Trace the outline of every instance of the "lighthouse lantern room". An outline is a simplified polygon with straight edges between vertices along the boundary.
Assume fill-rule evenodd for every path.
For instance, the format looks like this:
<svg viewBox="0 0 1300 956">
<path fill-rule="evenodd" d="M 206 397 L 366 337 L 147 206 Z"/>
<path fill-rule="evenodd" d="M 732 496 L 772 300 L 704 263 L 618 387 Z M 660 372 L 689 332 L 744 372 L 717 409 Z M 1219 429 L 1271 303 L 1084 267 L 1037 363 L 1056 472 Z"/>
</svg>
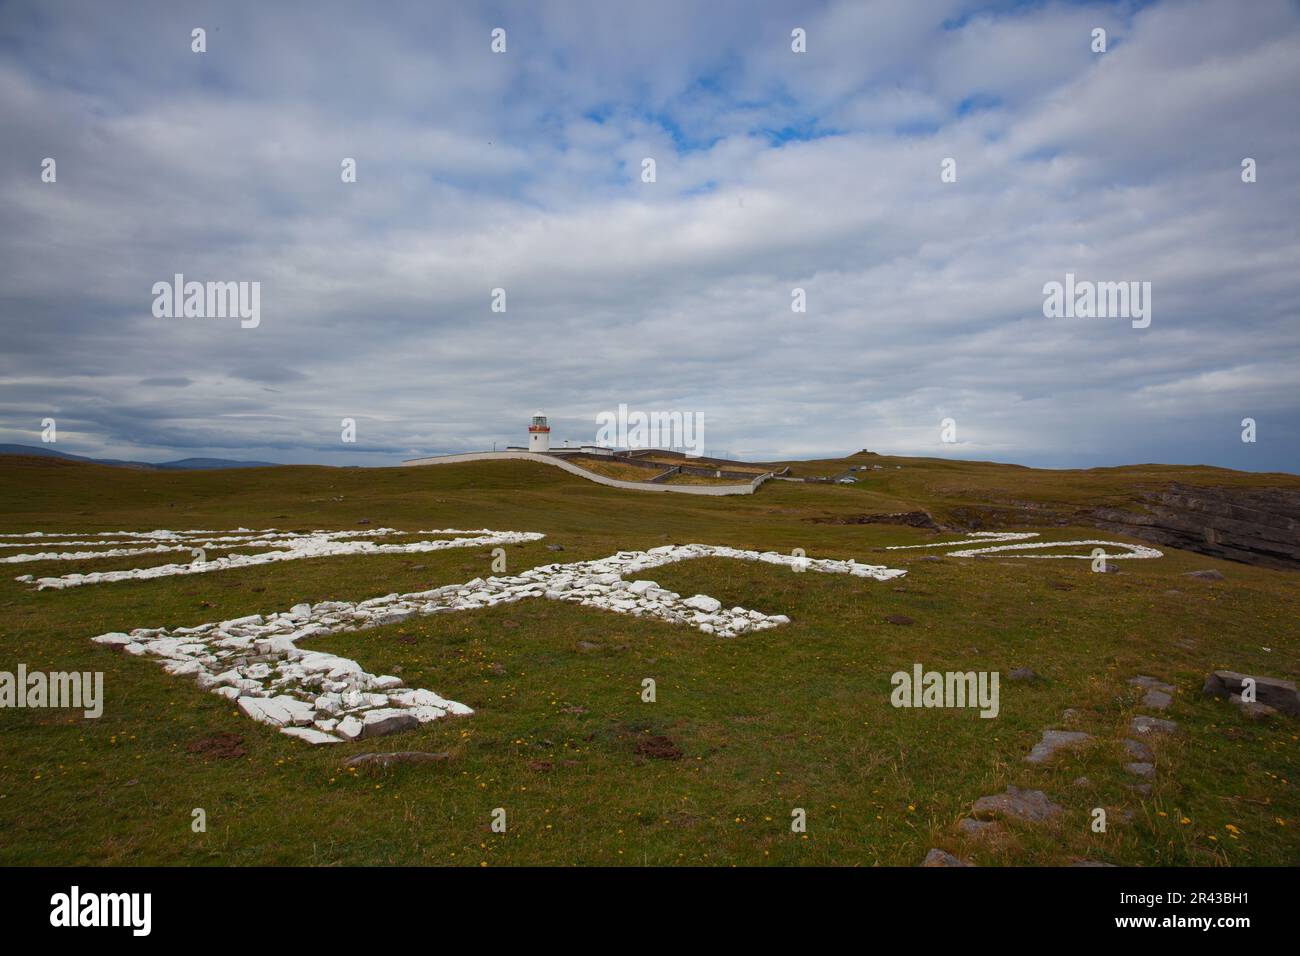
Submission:
<svg viewBox="0 0 1300 956">
<path fill-rule="evenodd" d="M 529 429 L 529 450 L 533 452 L 549 452 L 549 437 L 550 429 L 545 415 L 539 411 L 532 417 Z"/>
</svg>

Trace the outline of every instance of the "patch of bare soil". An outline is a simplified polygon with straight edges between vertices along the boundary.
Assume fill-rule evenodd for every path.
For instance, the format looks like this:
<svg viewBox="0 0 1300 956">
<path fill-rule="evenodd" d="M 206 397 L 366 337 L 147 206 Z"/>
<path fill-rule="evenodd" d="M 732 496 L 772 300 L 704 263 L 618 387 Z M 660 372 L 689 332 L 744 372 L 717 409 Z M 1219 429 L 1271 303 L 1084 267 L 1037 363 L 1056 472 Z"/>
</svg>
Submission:
<svg viewBox="0 0 1300 956">
<path fill-rule="evenodd" d="M 244 746 L 244 737 L 230 732 L 222 732 L 207 737 L 199 738 L 189 742 L 186 746 L 187 752 L 217 759 L 229 759 L 245 756 L 247 752 Z"/>
<path fill-rule="evenodd" d="M 677 760 L 682 758 L 683 752 L 680 748 L 671 738 L 661 735 L 652 735 L 640 738 L 637 742 L 635 748 L 635 753 L 652 759 Z"/>
<path fill-rule="evenodd" d="M 913 511 L 911 512 L 885 513 L 846 515 L 837 515 L 831 514 L 803 519 L 812 523 L 838 525 L 889 524 L 925 528 L 938 531 L 944 530 L 927 511 Z"/>
</svg>

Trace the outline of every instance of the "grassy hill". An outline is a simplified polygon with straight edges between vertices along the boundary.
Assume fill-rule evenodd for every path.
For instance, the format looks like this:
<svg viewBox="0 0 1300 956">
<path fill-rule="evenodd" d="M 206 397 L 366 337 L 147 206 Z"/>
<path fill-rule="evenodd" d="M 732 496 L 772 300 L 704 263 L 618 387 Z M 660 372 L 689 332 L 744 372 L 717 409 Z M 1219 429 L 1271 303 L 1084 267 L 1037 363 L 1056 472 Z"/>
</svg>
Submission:
<svg viewBox="0 0 1300 956">
<path fill-rule="evenodd" d="M 1300 862 L 1300 721 L 1247 721 L 1232 705 L 1198 695 L 1204 675 L 1218 667 L 1295 679 L 1300 675 L 1296 575 L 1168 550 L 1162 560 L 1117 562 L 1122 574 L 1091 574 L 1087 562 L 1008 558 L 923 560 L 926 551 L 882 552 L 882 546 L 942 540 L 949 535 L 905 525 L 837 523 L 863 515 L 924 510 L 944 524 L 1041 530 L 1049 539 L 1120 537 L 1069 523 L 1086 508 L 1130 506 L 1139 488 L 1171 482 L 1297 489 L 1300 477 L 1164 466 L 1049 472 L 1004 465 L 860 455 L 834 461 L 789 463 L 795 475 L 837 475 L 853 464 L 883 464 L 852 486 L 768 482 L 755 496 L 712 498 L 623 492 L 524 461 L 367 470 L 303 467 L 187 472 L 136 471 L 53 459 L 0 458 L 0 532 L 250 528 L 315 529 L 482 527 L 545 532 L 546 540 L 508 548 L 509 571 L 672 543 L 700 542 L 888 564 L 910 573 L 889 583 L 706 559 L 654 571 L 660 585 L 791 617 L 784 627 L 728 640 L 661 623 L 546 600 L 444 615 L 306 642 L 469 704 L 477 713 L 383 739 L 313 749 L 238 715 L 231 704 L 144 659 L 112 653 L 89 639 L 107 631 L 201 623 L 330 599 L 355 600 L 490 575 L 488 550 L 310 560 L 194 576 L 33 592 L 12 577 L 142 566 L 139 557 L 0 566 L 0 669 L 103 670 L 107 705 L 99 721 L 56 710 L 0 710 L 0 863 L 325 864 L 917 864 L 932 846 L 987 864 L 1062 864 L 1084 858 L 1126 865 L 1293 865 Z M 936 670 L 999 670 L 1003 676 L 1000 717 L 983 721 L 972 711 L 892 709 L 889 676 L 917 662 Z M 1156 747 L 1157 777 L 1147 798 L 1132 790 L 1121 741 L 1141 694 L 1126 679 L 1141 673 L 1175 683 L 1176 736 Z M 1066 811 L 1051 825 L 1012 825 L 995 837 L 974 842 L 954 827 L 976 799 L 1013 785 L 1043 790 Z M 343 758 L 367 750 L 447 751 L 448 761 L 366 773 L 340 770 Z M 1081 729 L 1097 738 L 1092 746 L 1036 766 L 1022 760 L 1047 727 Z M 189 748 L 225 731 L 243 737 L 243 755 L 224 759 Z M 681 759 L 646 754 L 648 737 L 669 737 Z M 1031 667 L 1043 680 L 1016 684 L 1005 678 L 1013 668 Z M 1092 808 L 1108 808 L 1107 832 L 1091 832 Z M 808 833 L 790 833 L 794 807 L 807 810 Z M 492 833 L 489 814 L 506 807 L 509 831 Z M 657 680 L 657 703 L 640 702 L 644 677 Z M 191 833 L 191 810 L 206 810 L 208 832 Z M 1218 583 L 1182 576 L 1207 567 L 1225 574 Z"/>
</svg>

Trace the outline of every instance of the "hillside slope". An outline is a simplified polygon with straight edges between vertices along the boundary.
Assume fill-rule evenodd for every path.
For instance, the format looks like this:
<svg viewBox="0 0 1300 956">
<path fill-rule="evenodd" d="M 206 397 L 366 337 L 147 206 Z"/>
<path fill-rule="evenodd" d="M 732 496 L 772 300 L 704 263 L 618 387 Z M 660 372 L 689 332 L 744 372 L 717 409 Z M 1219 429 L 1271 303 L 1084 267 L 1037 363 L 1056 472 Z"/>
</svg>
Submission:
<svg viewBox="0 0 1300 956">
<path fill-rule="evenodd" d="M 1015 551 L 978 559 L 946 556 L 945 549 L 884 550 L 960 537 L 909 523 L 855 523 L 858 516 L 930 510 L 947 524 L 961 508 L 1075 512 L 1124 504 L 1142 474 L 1168 479 L 1162 468 L 1057 474 L 993 465 L 914 461 L 855 486 L 770 483 L 751 497 L 654 496 L 602 487 L 551 468 L 523 462 L 371 470 L 293 467 L 227 472 L 143 472 L 41 458 L 0 459 L 0 532 L 219 529 L 489 529 L 542 532 L 546 538 L 505 548 L 509 572 L 688 542 L 884 564 L 908 573 L 888 583 L 710 558 L 653 570 L 661 587 L 790 618 L 776 629 L 726 639 L 687 627 L 549 599 L 432 615 L 303 642 L 464 702 L 476 712 L 384 738 L 313 748 L 242 716 L 230 702 L 143 658 L 113 653 L 90 638 L 110 631 L 185 626 L 466 582 L 495 573 L 490 549 L 322 558 L 196 575 L 38 591 L 13 579 L 175 562 L 173 554 L 0 564 L 0 631 L 8 666 L 104 673 L 105 712 L 97 721 L 60 709 L 4 710 L 0 731 L 0 863 L 170 864 L 764 864 L 915 865 L 935 846 L 985 865 L 1066 865 L 1081 859 L 1125 865 L 1294 865 L 1300 858 L 1300 728 L 1291 717 L 1252 721 L 1228 702 L 1200 696 L 1207 673 L 1222 668 L 1292 680 L 1300 679 L 1300 594 L 1294 573 L 1232 563 L 1171 548 L 1158 560 L 1114 561 L 1116 573 L 1093 574 L 1087 561 L 1039 560 Z M 999 716 L 986 720 L 969 710 L 893 708 L 890 675 L 915 667 L 1003 674 Z M 957 827 L 976 801 L 1011 786 L 1042 791 L 1062 810 L 1050 823 L 1008 823 L 977 839 Z M 1139 675 L 1170 684 L 1176 732 L 1151 744 L 1153 777 L 1135 783 L 1125 739 L 1144 707 Z M 342 760 L 369 750 L 446 753 L 441 761 L 368 773 L 341 771 Z M 1024 759 L 1049 727 L 1088 733 L 1088 745 L 1034 765 Z M 1097 539 L 1096 527 L 1032 525 L 1048 541 Z M 807 810 L 808 839 L 790 833 L 791 808 Z M 494 807 L 509 808 L 508 834 L 487 828 Z M 193 807 L 207 808 L 208 833 L 189 831 Z M 1090 828 L 1093 808 L 1106 808 L 1111 824 L 1103 834 Z M 1244 486 L 1294 478 L 1223 475 Z M 657 681 L 656 702 L 641 700 L 644 679 Z M 1037 679 L 1010 680 L 1023 667 Z"/>
</svg>

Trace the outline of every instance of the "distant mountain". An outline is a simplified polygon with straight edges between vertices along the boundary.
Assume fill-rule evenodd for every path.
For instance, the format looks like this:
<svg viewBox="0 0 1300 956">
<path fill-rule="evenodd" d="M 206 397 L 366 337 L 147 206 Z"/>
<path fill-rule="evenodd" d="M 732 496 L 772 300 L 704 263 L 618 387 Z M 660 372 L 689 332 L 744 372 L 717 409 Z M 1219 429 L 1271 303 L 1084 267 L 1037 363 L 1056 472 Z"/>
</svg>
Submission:
<svg viewBox="0 0 1300 956">
<path fill-rule="evenodd" d="M 244 461 L 213 458 L 188 458 L 174 461 L 154 463 L 108 459 L 99 459 L 62 452 L 43 446 L 32 446 L 20 444 L 0 444 L 0 454 L 51 457 L 60 459 L 106 465 L 157 470 L 202 470 L 265 467 L 279 467 L 276 463 L 256 461 Z"/>
<path fill-rule="evenodd" d="M 201 470 L 265 467 L 280 467 L 278 463 L 210 458 L 188 458 L 179 460 L 154 464 L 148 467 L 163 470 Z"/>
</svg>

